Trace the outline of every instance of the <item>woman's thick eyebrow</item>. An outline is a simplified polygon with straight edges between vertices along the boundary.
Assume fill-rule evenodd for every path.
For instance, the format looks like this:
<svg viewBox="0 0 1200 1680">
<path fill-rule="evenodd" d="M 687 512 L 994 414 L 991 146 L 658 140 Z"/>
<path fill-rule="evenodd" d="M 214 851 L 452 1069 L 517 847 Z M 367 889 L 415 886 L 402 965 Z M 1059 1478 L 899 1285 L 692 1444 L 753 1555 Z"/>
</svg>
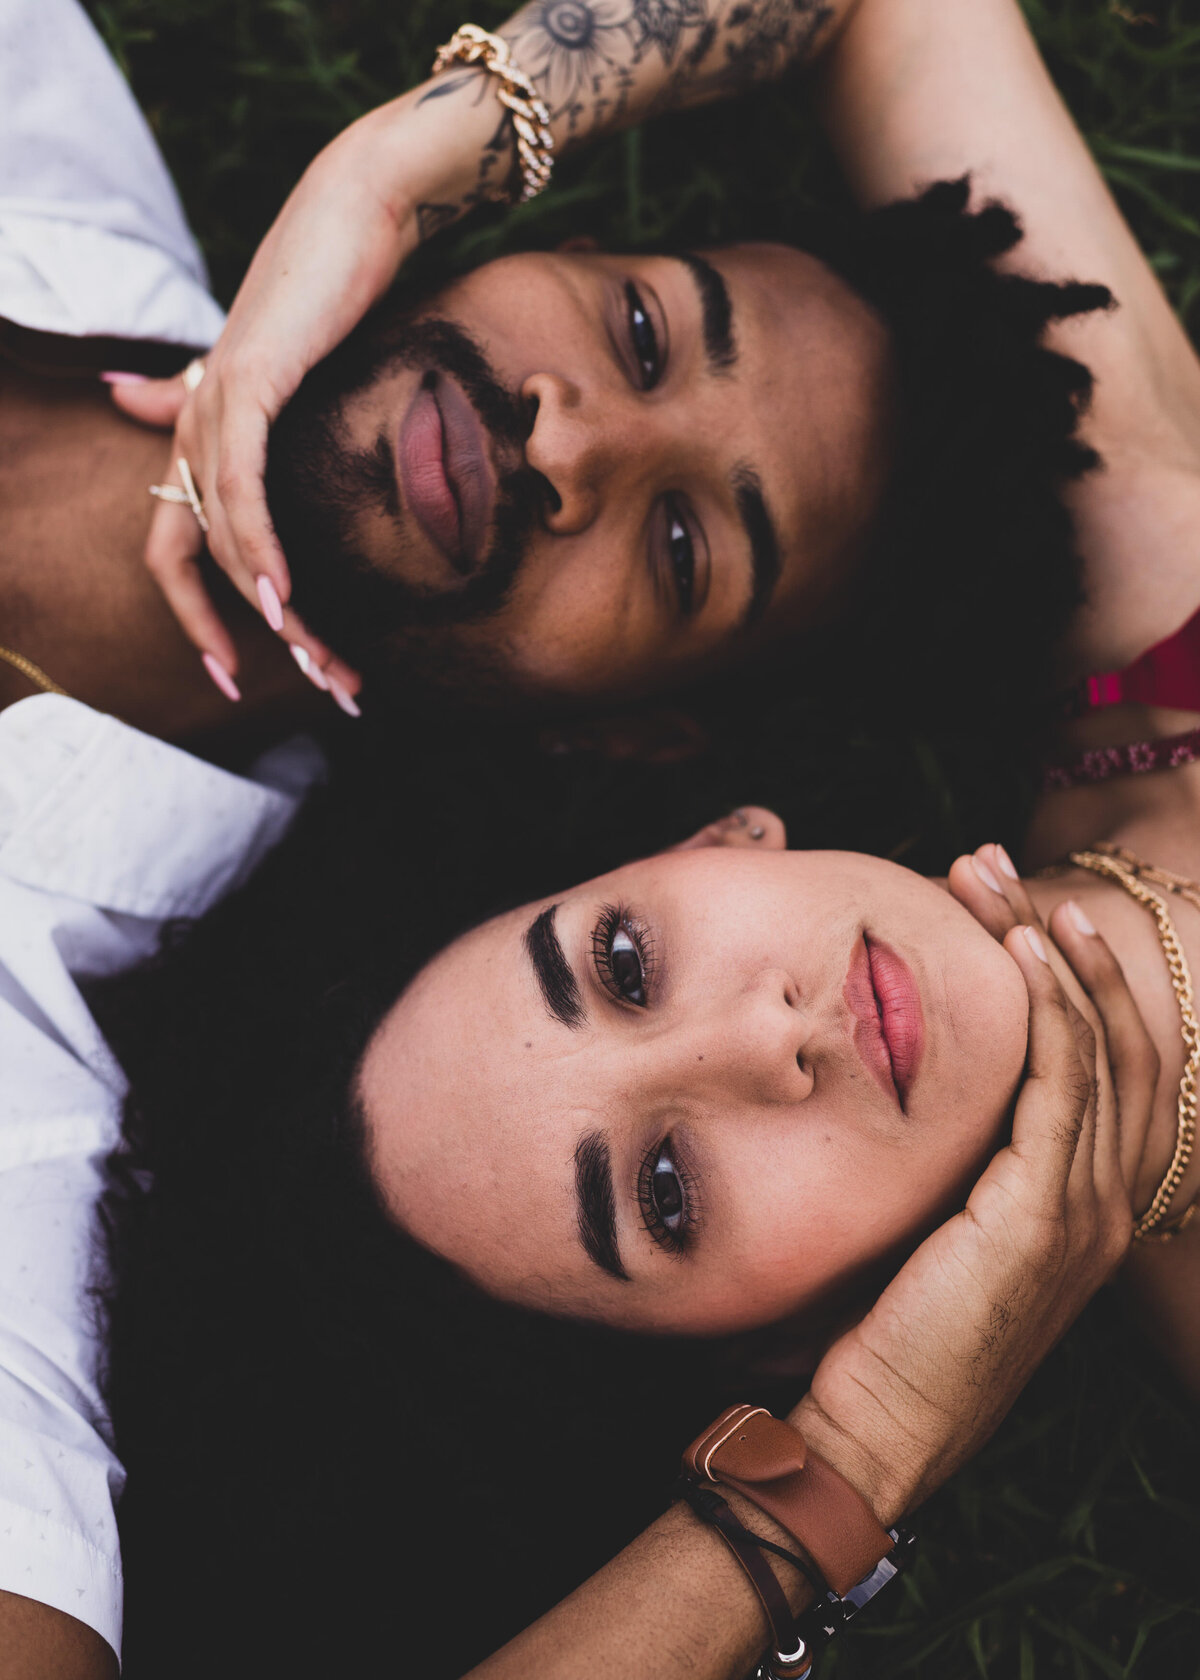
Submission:
<svg viewBox="0 0 1200 1680">
<path fill-rule="evenodd" d="M 556 912 L 559 906 L 555 904 L 539 914 L 530 925 L 524 936 L 524 944 L 544 1001 L 550 1014 L 563 1025 L 575 1031 L 586 1023 L 586 1015 L 577 981 L 564 952 L 555 927 Z"/>
<path fill-rule="evenodd" d="M 589 1257 L 600 1267 L 618 1280 L 629 1281 L 629 1275 L 622 1264 L 616 1232 L 615 1202 L 608 1144 L 599 1132 L 589 1132 L 580 1138 L 574 1153 L 578 1228 L 581 1242 Z"/>
</svg>

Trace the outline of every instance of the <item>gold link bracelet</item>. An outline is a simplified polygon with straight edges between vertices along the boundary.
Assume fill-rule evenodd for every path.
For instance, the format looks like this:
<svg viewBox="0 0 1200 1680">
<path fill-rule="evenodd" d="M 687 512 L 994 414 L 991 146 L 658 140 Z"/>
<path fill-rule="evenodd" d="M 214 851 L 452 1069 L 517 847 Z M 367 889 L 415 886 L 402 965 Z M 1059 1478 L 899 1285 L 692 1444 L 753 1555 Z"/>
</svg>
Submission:
<svg viewBox="0 0 1200 1680">
<path fill-rule="evenodd" d="M 1197 1076 L 1200 1071 L 1200 1022 L 1196 1017 L 1194 992 L 1189 966 L 1163 897 L 1145 883 L 1151 879 L 1200 908 L 1200 886 L 1188 879 L 1144 863 L 1133 854 L 1115 847 L 1097 846 L 1090 850 L 1068 854 L 1070 863 L 1115 882 L 1150 911 L 1156 923 L 1180 1013 L 1182 1038 L 1188 1053 L 1179 1089 L 1176 1145 L 1172 1161 L 1146 1212 L 1138 1219 L 1133 1232 L 1134 1239 L 1144 1240 L 1153 1234 L 1166 1241 L 1189 1224 L 1195 1212 L 1194 1201 L 1174 1220 L 1164 1224 L 1164 1217 L 1171 1200 L 1182 1181 L 1193 1152 L 1198 1101 Z"/>
<path fill-rule="evenodd" d="M 532 80 L 513 62 L 508 45 L 502 38 L 469 23 L 461 26 L 447 43 L 437 50 L 431 72 L 436 75 L 454 63 L 479 64 L 499 82 L 497 97 L 510 112 L 522 185 L 520 192 L 497 195 L 509 202 L 524 202 L 536 196 L 550 183 L 554 145 L 549 111 L 537 93 Z"/>
</svg>

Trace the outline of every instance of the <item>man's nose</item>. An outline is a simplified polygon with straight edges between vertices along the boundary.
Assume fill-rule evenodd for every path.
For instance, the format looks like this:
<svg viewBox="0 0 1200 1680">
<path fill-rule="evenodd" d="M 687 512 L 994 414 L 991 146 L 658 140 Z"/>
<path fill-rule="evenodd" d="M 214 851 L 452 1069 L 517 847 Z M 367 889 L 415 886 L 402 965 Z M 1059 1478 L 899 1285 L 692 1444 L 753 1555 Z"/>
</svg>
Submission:
<svg viewBox="0 0 1200 1680">
<path fill-rule="evenodd" d="M 585 398 L 579 385 L 558 373 L 531 374 L 521 386 L 521 395 L 533 416 L 525 450 L 526 462 L 548 485 L 544 521 L 549 531 L 559 535 L 575 535 L 588 528 L 598 515 L 605 482 L 611 472 L 619 450 L 615 415 L 600 410 L 598 394 Z"/>
<path fill-rule="evenodd" d="M 713 1007 L 691 1022 L 677 1047 L 680 1059 L 690 1057 L 691 1077 L 710 1094 L 735 1100 L 775 1104 L 803 1102 L 814 1089 L 814 1054 L 819 1027 L 791 975 L 780 968 L 762 970 L 731 994 L 713 1000 Z"/>
</svg>

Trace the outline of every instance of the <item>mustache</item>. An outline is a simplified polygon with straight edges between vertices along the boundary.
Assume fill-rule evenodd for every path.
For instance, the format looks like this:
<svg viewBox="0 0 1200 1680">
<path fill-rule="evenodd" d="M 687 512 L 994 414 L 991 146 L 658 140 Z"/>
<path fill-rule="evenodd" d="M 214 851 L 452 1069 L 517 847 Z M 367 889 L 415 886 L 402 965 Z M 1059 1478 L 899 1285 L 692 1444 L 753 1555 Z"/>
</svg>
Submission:
<svg viewBox="0 0 1200 1680">
<path fill-rule="evenodd" d="M 434 386 L 438 373 L 456 379 L 477 412 L 487 434 L 495 462 L 516 461 L 521 464 L 499 474 L 491 544 L 480 566 L 464 585 L 452 591 L 426 591 L 403 585 L 403 627 L 426 628 L 471 624 L 494 614 L 506 603 L 521 567 L 525 545 L 541 511 L 545 487 L 542 478 L 524 463 L 524 447 L 531 428 L 529 406 L 501 383 L 481 347 L 459 324 L 436 316 L 394 320 L 369 348 L 360 368 L 351 353 L 345 377 L 362 382 L 343 393 L 345 397 L 398 367 L 426 367 L 425 382 Z M 378 502 L 402 525 L 390 440 L 385 436 L 378 439 L 370 460 L 360 457 L 356 464 L 364 487 L 374 484 Z"/>
<path fill-rule="evenodd" d="M 364 656 L 394 633 L 468 625 L 498 613 L 510 596 L 546 496 L 546 481 L 524 462 L 534 407 L 501 383 L 480 346 L 459 324 L 434 315 L 420 319 L 393 299 L 381 303 L 331 355 L 310 372 L 272 429 L 268 452 L 268 501 L 293 572 L 298 611 L 331 641 Z M 446 592 L 413 583 L 391 570 L 372 565 L 358 547 L 354 527 L 365 506 L 382 510 L 397 527 L 402 542 L 411 541 L 398 489 L 390 434 L 381 435 L 369 448 L 352 448 L 340 419 L 347 403 L 398 368 L 420 369 L 432 384 L 442 375 L 456 380 L 481 418 L 499 472 L 490 546 L 477 570 L 460 586 Z"/>
</svg>

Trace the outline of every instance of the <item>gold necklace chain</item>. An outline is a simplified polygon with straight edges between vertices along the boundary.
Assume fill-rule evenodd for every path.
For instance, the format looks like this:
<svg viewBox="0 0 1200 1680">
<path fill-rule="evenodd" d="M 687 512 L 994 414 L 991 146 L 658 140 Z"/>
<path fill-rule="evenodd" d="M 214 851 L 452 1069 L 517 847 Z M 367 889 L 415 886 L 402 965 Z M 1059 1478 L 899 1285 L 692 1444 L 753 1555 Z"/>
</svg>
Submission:
<svg viewBox="0 0 1200 1680">
<path fill-rule="evenodd" d="M 0 658 L 26 677 L 44 691 L 68 697 L 65 690 L 56 683 L 36 664 L 22 655 L 0 644 Z"/>
<path fill-rule="evenodd" d="M 1145 883 L 1151 880 L 1200 908 L 1200 884 L 1145 863 L 1126 850 L 1099 844 L 1093 850 L 1069 853 L 1070 863 L 1116 882 L 1154 916 L 1180 1013 L 1182 1037 L 1188 1053 L 1179 1089 L 1176 1145 L 1171 1163 L 1148 1209 L 1135 1224 L 1133 1238 L 1143 1240 L 1161 1226 L 1159 1240 L 1167 1240 L 1182 1230 L 1195 1214 L 1194 1202 L 1178 1218 L 1163 1226 L 1166 1210 L 1182 1180 L 1193 1153 L 1198 1102 L 1197 1077 L 1200 1067 L 1200 1021 L 1196 1017 L 1194 990 L 1187 960 L 1163 897 Z"/>
</svg>

